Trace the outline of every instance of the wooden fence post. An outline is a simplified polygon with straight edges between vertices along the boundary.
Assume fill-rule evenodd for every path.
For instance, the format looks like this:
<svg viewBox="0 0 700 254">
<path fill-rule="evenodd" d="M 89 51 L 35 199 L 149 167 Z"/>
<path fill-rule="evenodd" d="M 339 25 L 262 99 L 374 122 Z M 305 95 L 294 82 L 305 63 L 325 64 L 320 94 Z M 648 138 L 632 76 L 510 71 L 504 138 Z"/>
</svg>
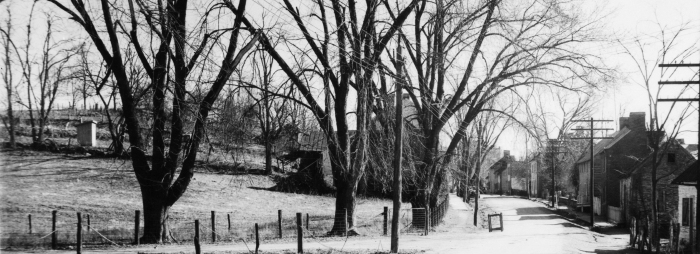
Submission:
<svg viewBox="0 0 700 254">
<path fill-rule="evenodd" d="M 53 210 L 52 213 L 52 237 L 51 235 L 52 243 L 52 248 L 53 250 L 57 249 L 57 239 L 56 228 L 57 212 L 58 212 L 57 210 Z"/>
<path fill-rule="evenodd" d="M 200 233 L 199 220 L 195 220 L 195 234 L 194 238 L 195 252 L 196 254 L 200 254 L 201 253 L 200 238 Z"/>
<path fill-rule="evenodd" d="M 504 229 L 502 214 L 501 212 L 499 215 L 499 216 L 501 231 L 505 230 Z"/>
<path fill-rule="evenodd" d="M 32 218 L 31 214 L 28 214 L 28 222 L 29 230 L 29 234 L 32 234 Z"/>
<path fill-rule="evenodd" d="M 87 216 L 87 230 L 89 233 L 91 226 L 90 214 L 85 215 Z"/>
<path fill-rule="evenodd" d="M 278 210 L 278 237 L 281 238 L 282 238 L 282 210 Z"/>
<path fill-rule="evenodd" d="M 258 254 L 259 247 L 260 245 L 259 236 L 259 232 L 258 223 L 255 223 L 255 235 L 256 243 L 255 250 L 255 254 Z"/>
<path fill-rule="evenodd" d="M 384 208 L 383 217 L 384 221 L 383 226 L 383 235 L 387 235 L 388 231 L 388 208 L 386 205 Z"/>
<path fill-rule="evenodd" d="M 310 214 L 306 213 L 306 229 L 308 232 L 309 228 L 309 215 Z"/>
<path fill-rule="evenodd" d="M 212 242 L 216 242 L 216 218 L 215 211 L 211 211 L 211 230 Z"/>
<path fill-rule="evenodd" d="M 345 236 L 347 236 L 348 232 L 348 217 L 347 208 L 345 208 L 344 211 L 344 228 Z"/>
<path fill-rule="evenodd" d="M 302 213 L 298 213 L 296 214 L 297 224 L 297 240 L 298 252 L 296 253 L 303 253 L 303 240 L 302 221 Z"/>
<path fill-rule="evenodd" d="M 77 229 L 76 238 L 77 242 L 76 243 L 76 253 L 79 254 L 81 253 L 82 247 L 82 217 L 80 212 L 77 212 Z"/>
<path fill-rule="evenodd" d="M 139 245 L 140 243 L 139 235 L 140 225 L 140 210 L 135 210 L 134 225 L 134 243 L 135 245 Z"/>
<path fill-rule="evenodd" d="M 228 231 L 232 230 L 231 229 L 231 221 L 230 214 L 227 214 L 228 226 Z"/>
</svg>

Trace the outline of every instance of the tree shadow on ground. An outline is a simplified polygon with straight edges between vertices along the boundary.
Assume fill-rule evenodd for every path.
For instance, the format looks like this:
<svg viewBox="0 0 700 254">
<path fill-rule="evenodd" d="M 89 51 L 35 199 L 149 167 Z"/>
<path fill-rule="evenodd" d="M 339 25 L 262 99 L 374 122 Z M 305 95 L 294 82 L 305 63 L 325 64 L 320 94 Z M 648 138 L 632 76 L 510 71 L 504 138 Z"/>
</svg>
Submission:
<svg viewBox="0 0 700 254">
<path fill-rule="evenodd" d="M 640 253 L 639 251 L 632 249 L 611 250 L 605 250 L 597 249 L 591 253 L 602 254 L 633 254 Z"/>
<path fill-rule="evenodd" d="M 544 216 L 521 216 L 519 220 L 547 220 L 558 219 L 562 219 L 561 216 L 557 215 L 548 215 Z"/>
<path fill-rule="evenodd" d="M 516 214 L 519 215 L 539 215 L 552 214 L 554 213 L 550 210 L 542 207 L 528 207 L 524 208 L 517 208 L 516 210 Z"/>
</svg>

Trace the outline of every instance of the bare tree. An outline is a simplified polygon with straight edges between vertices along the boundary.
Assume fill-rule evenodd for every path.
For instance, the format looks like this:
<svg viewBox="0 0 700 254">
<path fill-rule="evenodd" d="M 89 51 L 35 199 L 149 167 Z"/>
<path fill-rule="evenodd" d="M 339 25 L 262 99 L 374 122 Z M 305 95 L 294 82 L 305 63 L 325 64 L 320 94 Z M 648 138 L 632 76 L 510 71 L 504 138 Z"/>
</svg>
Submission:
<svg viewBox="0 0 700 254">
<path fill-rule="evenodd" d="M 48 0 L 75 21 L 88 34 L 100 55 L 111 72 L 119 91 L 121 106 L 129 139 L 132 165 L 141 190 L 144 214 L 144 234 L 141 242 L 156 243 L 169 240 L 167 222 L 170 209 L 186 190 L 194 174 L 194 166 L 199 145 L 203 138 L 208 116 L 220 93 L 244 56 L 254 46 L 255 38 L 239 49 L 244 29 L 241 18 L 245 10 L 246 0 L 241 0 L 236 8 L 231 1 L 214 4 L 209 7 L 195 27 L 187 26 L 188 0 L 179 0 L 154 2 L 138 0 L 130 0 L 122 5 L 115 5 L 106 0 L 101 0 L 97 8 L 80 0 L 71 1 L 72 9 L 56 0 Z M 150 80 L 149 88 L 153 95 L 150 109 L 153 121 L 151 146 L 152 159 L 148 159 L 146 152 L 147 146 L 146 131 L 142 129 L 142 119 L 139 115 L 137 87 L 130 78 L 123 53 L 126 47 L 133 48 Z M 223 57 L 217 67 L 210 72 L 214 79 L 205 88 L 199 87 L 205 94 L 196 104 L 191 119 L 186 116 L 189 109 L 186 96 L 190 94 L 187 77 L 195 71 L 204 71 L 203 63 L 213 63 L 213 59 L 198 60 L 203 52 L 213 50 L 218 43 L 222 45 L 220 53 Z M 230 26 L 209 30 L 208 15 L 214 15 L 214 10 L 224 10 L 228 8 L 236 17 Z M 185 144 L 182 139 L 188 119 L 193 122 L 191 140 Z M 141 45 L 138 31 L 149 31 L 153 42 Z M 166 120 L 170 121 L 170 142 L 167 148 L 165 142 Z M 112 20 L 115 14 L 124 16 L 131 26 L 128 31 L 120 19 Z M 166 115 L 166 99 L 172 103 L 171 113 Z M 98 20 L 89 13 L 100 12 Z M 166 98 L 166 92 L 171 92 L 172 96 Z M 192 53 L 187 53 L 190 48 L 194 49 Z M 128 8 L 122 8 L 124 4 L 128 4 Z M 197 86 L 205 85 L 197 82 Z"/>
<path fill-rule="evenodd" d="M 13 109 L 13 98 L 14 86 L 15 86 L 13 76 L 11 55 L 10 50 L 12 30 L 12 17 L 9 6 L 7 9 L 7 20 L 5 29 L 0 28 L 4 39 L 1 44 L 4 48 L 4 70 L 2 74 L 7 94 L 7 121 L 3 121 L 8 131 L 10 138 L 10 148 L 16 148 L 15 131 L 15 121 Z"/>
<path fill-rule="evenodd" d="M 261 43 L 282 69 L 305 99 L 305 104 L 313 113 L 322 130 L 326 134 L 336 192 L 336 219 L 331 233 L 343 233 L 346 226 L 355 232 L 355 197 L 359 181 L 365 170 L 368 144 L 367 138 L 373 99 L 373 78 L 380 58 L 390 40 L 408 17 L 418 0 L 411 1 L 406 7 L 399 9 L 399 14 L 395 20 L 390 22 L 378 22 L 377 17 L 380 1 L 368 1 L 363 13 L 359 13 L 355 1 L 342 2 L 338 0 L 330 0 L 331 16 L 326 13 L 327 3 L 318 0 L 315 7 L 320 15 L 314 15 L 322 25 L 323 29 L 315 37 L 309 30 L 309 22 L 304 21 L 300 12 L 288 0 L 284 0 L 285 9 L 293 18 L 307 45 L 312 49 L 313 53 L 308 55 L 315 64 L 314 69 L 310 70 L 311 74 L 322 77 L 325 106 L 321 104 L 313 94 L 307 79 L 291 68 L 286 59 L 281 56 L 278 48 L 274 47 L 266 36 L 261 36 Z M 353 136 L 349 130 L 348 101 L 351 89 L 357 92 L 357 99 L 355 115 L 356 130 Z M 344 225 L 343 212 L 347 210 L 348 224 Z M 253 27 L 250 22 L 244 19 L 247 26 Z M 337 49 L 330 49 L 328 45 L 336 45 Z M 331 44 L 331 37 L 335 42 Z"/>
<path fill-rule="evenodd" d="M 419 172 L 424 175 L 422 184 L 407 192 L 413 194 L 411 198 L 414 207 L 429 207 L 437 202 L 436 179 L 455 155 L 457 147 L 478 115 L 485 111 L 498 110 L 485 108 L 491 100 L 510 93 L 515 97 L 524 87 L 549 86 L 577 90 L 582 87 L 567 86 L 565 80 L 590 78 L 602 74 L 594 56 L 579 52 L 575 47 L 593 39 L 595 21 L 585 22 L 575 13 L 562 14 L 562 3 L 555 1 L 532 1 L 513 3 L 496 0 L 482 1 L 475 5 L 456 0 L 439 0 L 433 3 L 422 0 L 416 9 L 413 30 L 403 29 L 399 33 L 411 59 L 409 69 L 416 74 L 409 82 L 411 89 L 407 90 L 418 109 L 420 129 L 425 138 Z M 457 123 L 457 132 L 448 142 L 444 153 L 440 152 L 440 134 L 460 110 L 466 110 L 465 117 Z"/>
<path fill-rule="evenodd" d="M 636 75 L 635 82 L 646 90 L 650 115 L 650 120 L 647 130 L 647 142 L 650 154 L 644 160 L 650 161 L 651 171 L 651 201 L 648 205 L 651 209 L 651 215 L 652 231 L 650 237 L 652 245 L 656 248 L 656 253 L 660 251 L 659 223 L 658 190 L 659 184 L 663 182 L 669 183 L 671 176 L 676 175 L 685 168 L 679 167 L 661 170 L 661 166 L 665 157 L 669 151 L 678 149 L 679 145 L 676 141 L 676 137 L 682 132 L 682 123 L 690 116 L 693 111 L 690 104 L 677 105 L 674 101 L 667 110 L 660 108 L 658 99 L 663 98 L 662 86 L 657 84 L 652 78 L 660 73 L 662 79 L 671 76 L 678 71 L 673 68 L 665 68 L 657 69 L 660 63 L 682 62 L 695 55 L 698 51 L 696 42 L 689 45 L 681 45 L 681 35 L 689 29 L 686 24 L 675 30 L 670 30 L 659 25 L 659 35 L 653 43 L 644 43 L 639 40 L 635 40 L 633 45 L 620 44 L 624 49 L 625 54 L 636 63 Z M 679 97 L 691 89 L 690 85 L 686 85 L 677 90 Z M 646 199 L 644 191 L 645 188 L 639 188 L 639 195 L 640 199 Z M 680 112 L 672 113 L 676 107 L 680 108 Z M 693 78 L 697 77 L 698 73 L 694 73 Z M 700 222 L 696 225 L 700 226 Z"/>
</svg>

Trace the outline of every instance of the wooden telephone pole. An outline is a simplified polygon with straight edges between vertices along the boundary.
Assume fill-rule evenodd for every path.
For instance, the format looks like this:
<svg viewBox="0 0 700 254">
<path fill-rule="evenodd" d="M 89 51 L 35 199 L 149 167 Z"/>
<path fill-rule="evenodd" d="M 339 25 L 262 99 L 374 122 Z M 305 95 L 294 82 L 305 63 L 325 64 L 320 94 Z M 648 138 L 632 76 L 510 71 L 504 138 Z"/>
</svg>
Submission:
<svg viewBox="0 0 700 254">
<path fill-rule="evenodd" d="M 573 122 L 588 122 L 590 126 L 587 128 L 578 128 L 575 130 L 585 130 L 590 132 L 590 137 L 577 138 L 575 137 L 571 139 L 588 139 L 590 143 L 589 142 L 590 152 L 590 159 L 589 194 L 589 203 L 591 211 L 590 210 L 591 229 L 595 226 L 594 209 L 594 150 L 594 142 L 593 144 L 594 139 L 613 139 L 610 137 L 595 137 L 593 132 L 600 130 L 613 130 L 610 128 L 595 128 L 595 122 L 611 122 L 614 120 L 596 120 L 591 117 L 589 120 L 573 120 Z"/>
<path fill-rule="evenodd" d="M 690 233 L 691 245 L 693 249 L 693 253 L 700 253 L 700 234 L 696 233 L 693 229 L 693 225 L 689 225 L 691 226 Z M 681 80 L 679 81 L 659 81 L 658 84 L 663 86 L 664 85 L 700 85 L 700 80 Z M 700 102 L 700 94 L 698 94 L 698 98 L 675 98 L 657 99 L 658 102 Z M 700 68 L 700 63 L 692 63 L 686 64 L 680 63 L 682 64 L 660 64 L 659 67 L 664 68 L 678 68 L 685 67 L 696 68 Z M 694 179 L 695 183 L 696 193 L 700 193 L 700 179 Z M 700 111 L 699 109 L 698 132 L 698 144 L 700 144 Z M 696 231 L 700 227 L 700 220 L 694 217 L 695 224 L 696 222 L 695 229 Z M 700 211 L 700 204 L 700 200 L 696 200 L 696 211 Z M 700 75 L 700 70 L 697 74 Z M 691 213 L 692 216 L 695 213 Z"/>
<path fill-rule="evenodd" d="M 399 239 L 399 222 L 401 201 L 402 185 L 402 168 L 402 149 L 403 145 L 402 141 L 403 131 L 403 95 L 402 91 L 403 75 L 403 64 L 402 49 L 399 45 L 397 49 L 397 55 L 398 63 L 397 72 L 399 79 L 395 84 L 396 86 L 395 94 L 396 102 L 396 120 L 394 133 L 395 137 L 394 158 L 393 165 L 394 169 L 393 184 L 393 198 L 391 238 L 391 253 L 398 253 Z"/>
</svg>

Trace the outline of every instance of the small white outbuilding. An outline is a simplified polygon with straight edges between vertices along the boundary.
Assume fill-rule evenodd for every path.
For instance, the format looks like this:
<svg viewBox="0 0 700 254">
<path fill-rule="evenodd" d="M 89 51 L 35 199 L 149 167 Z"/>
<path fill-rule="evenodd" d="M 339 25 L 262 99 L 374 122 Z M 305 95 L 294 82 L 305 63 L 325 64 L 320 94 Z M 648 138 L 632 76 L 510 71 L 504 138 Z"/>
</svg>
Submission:
<svg viewBox="0 0 700 254">
<path fill-rule="evenodd" d="M 77 130 L 77 137 L 78 141 L 81 146 L 97 146 L 96 135 L 96 131 L 97 129 L 95 121 L 88 121 L 82 122 L 76 126 Z"/>
</svg>

